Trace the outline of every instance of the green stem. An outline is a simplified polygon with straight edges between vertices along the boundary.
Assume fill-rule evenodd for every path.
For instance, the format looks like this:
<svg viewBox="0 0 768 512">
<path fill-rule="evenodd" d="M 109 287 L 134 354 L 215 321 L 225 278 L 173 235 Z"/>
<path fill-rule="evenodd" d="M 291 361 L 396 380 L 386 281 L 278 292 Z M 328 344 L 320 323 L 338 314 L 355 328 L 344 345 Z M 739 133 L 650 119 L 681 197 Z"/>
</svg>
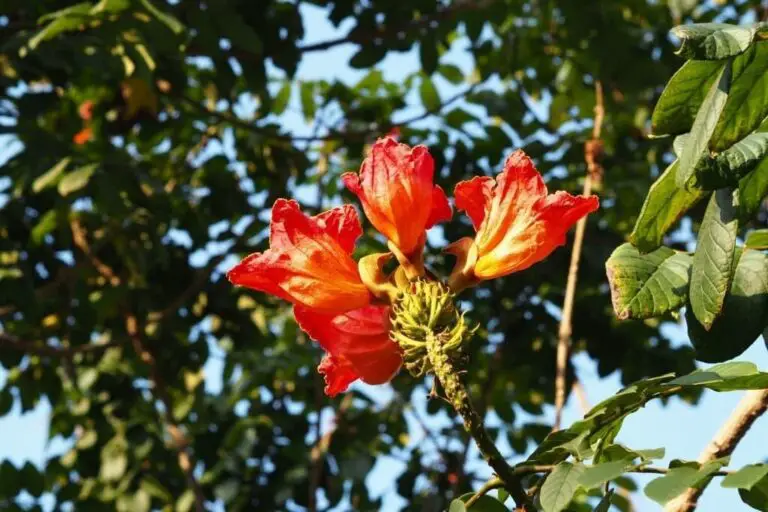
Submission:
<svg viewBox="0 0 768 512">
<path fill-rule="evenodd" d="M 474 440 L 481 454 L 503 483 L 505 488 L 514 499 L 519 510 L 523 512 L 536 510 L 534 506 L 526 492 L 519 477 L 505 460 L 489 436 L 483 425 L 483 420 L 474 408 L 466 388 L 460 377 L 460 373 L 454 365 L 450 356 L 444 351 L 441 336 L 431 333 L 427 333 L 426 346 L 427 355 L 432 366 L 436 377 L 442 386 L 447 398 L 458 414 L 462 417 L 465 428 Z"/>
</svg>

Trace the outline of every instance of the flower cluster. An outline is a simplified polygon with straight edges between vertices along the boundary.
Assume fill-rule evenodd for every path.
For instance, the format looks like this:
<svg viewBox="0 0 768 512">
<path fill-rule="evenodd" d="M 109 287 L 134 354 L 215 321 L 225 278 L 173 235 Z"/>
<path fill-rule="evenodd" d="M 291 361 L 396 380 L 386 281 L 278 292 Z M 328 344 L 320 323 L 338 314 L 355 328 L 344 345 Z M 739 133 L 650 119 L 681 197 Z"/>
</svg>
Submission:
<svg viewBox="0 0 768 512">
<path fill-rule="evenodd" d="M 403 364 L 403 351 L 390 331 L 392 306 L 425 276 L 423 255 L 427 230 L 438 223 L 450 220 L 453 211 L 443 189 L 434 184 L 434 161 L 425 146 L 410 147 L 389 137 L 376 141 L 358 173 L 346 173 L 341 177 L 346 187 L 357 196 L 370 223 L 387 238 L 389 253 L 369 255 L 357 262 L 351 257 L 362 229 L 356 209 L 348 204 L 311 217 L 301 212 L 298 202 L 279 198 L 272 208 L 269 250 L 249 255 L 227 273 L 232 283 L 274 295 L 292 303 L 297 324 L 327 352 L 317 369 L 326 379 L 325 393 L 333 397 L 358 379 L 373 385 L 388 382 Z M 547 257 L 555 248 L 565 243 L 565 233 L 581 218 L 599 207 L 597 198 L 571 195 L 565 192 L 550 193 L 529 157 L 519 150 L 509 157 L 497 178 L 476 177 L 455 186 L 455 207 L 467 213 L 476 231 L 475 238 L 463 238 L 445 249 L 457 257 L 457 263 L 446 283 L 455 294 L 468 287 L 524 269 Z M 388 275 L 383 271 L 384 263 L 394 256 L 399 268 Z"/>
</svg>

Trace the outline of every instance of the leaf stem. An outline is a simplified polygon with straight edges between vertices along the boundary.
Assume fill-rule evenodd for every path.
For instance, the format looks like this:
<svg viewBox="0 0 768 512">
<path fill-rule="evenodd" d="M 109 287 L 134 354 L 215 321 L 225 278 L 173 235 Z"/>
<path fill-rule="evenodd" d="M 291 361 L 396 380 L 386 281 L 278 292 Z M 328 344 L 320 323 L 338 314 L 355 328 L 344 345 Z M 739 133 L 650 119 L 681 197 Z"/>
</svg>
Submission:
<svg viewBox="0 0 768 512">
<path fill-rule="evenodd" d="M 531 500 L 525 491 L 520 478 L 505 460 L 484 428 L 483 420 L 472 405 L 468 392 L 453 361 L 443 348 L 443 341 L 440 335 L 428 332 L 426 342 L 426 351 L 436 377 L 442 386 L 448 400 L 456 411 L 462 418 L 465 428 L 474 440 L 482 456 L 496 473 L 506 489 L 516 502 L 519 511 L 523 512 L 536 510 Z"/>
</svg>

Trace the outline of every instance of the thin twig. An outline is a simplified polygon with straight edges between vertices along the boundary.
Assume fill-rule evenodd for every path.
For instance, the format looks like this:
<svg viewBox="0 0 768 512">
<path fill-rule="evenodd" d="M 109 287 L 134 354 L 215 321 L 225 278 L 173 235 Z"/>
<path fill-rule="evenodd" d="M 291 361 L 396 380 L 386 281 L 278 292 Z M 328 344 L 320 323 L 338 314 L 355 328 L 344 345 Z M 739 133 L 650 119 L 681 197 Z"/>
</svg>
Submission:
<svg viewBox="0 0 768 512">
<path fill-rule="evenodd" d="M 193 456 L 188 452 L 189 441 L 184 433 L 176 423 L 173 417 L 173 406 L 172 401 L 153 355 L 144 345 L 136 317 L 132 313 L 125 316 L 126 330 L 131 340 L 134 349 L 139 359 L 149 367 L 149 373 L 154 395 L 163 405 L 163 422 L 176 450 L 178 464 L 186 478 L 188 486 L 193 492 L 195 499 L 195 512 L 205 512 L 205 496 L 194 473 L 196 463 Z"/>
<path fill-rule="evenodd" d="M 74 244 L 81 250 L 96 269 L 112 286 L 116 286 L 120 284 L 120 279 L 111 267 L 106 264 L 99 259 L 92 250 L 88 242 L 86 230 L 74 215 L 70 220 L 70 227 L 72 232 Z"/>
<path fill-rule="evenodd" d="M 768 408 L 768 390 L 753 390 L 746 393 L 733 412 L 700 455 L 698 461 L 701 465 L 730 455 L 754 423 Z M 689 489 L 666 505 L 665 512 L 690 512 L 696 508 L 698 500 L 709 482 L 708 479 L 701 484 Z"/>
<path fill-rule="evenodd" d="M 351 407 L 353 400 L 353 394 L 350 393 L 345 396 L 336 412 L 334 424 L 326 433 L 316 439 L 313 447 L 310 453 L 310 462 L 312 466 L 312 471 L 310 477 L 310 500 L 308 509 L 311 511 L 317 510 L 316 505 L 316 493 L 322 477 L 325 456 L 329 449 L 333 437 L 336 432 L 343 424 L 346 411 Z M 319 427 L 320 416 L 318 411 L 318 433 Z M 321 390 L 321 387 L 316 388 Z"/>
<path fill-rule="evenodd" d="M 553 430 L 559 430 L 561 425 L 563 408 L 565 404 L 566 392 L 566 377 L 572 331 L 572 319 L 579 264 L 583 243 L 587 217 L 585 216 L 578 221 L 576 228 L 569 269 L 561 319 L 559 327 L 556 362 L 555 399 L 555 417 Z M 595 80 L 595 111 L 592 138 L 585 145 L 585 161 L 587 165 L 587 173 L 584 182 L 582 195 L 590 196 L 594 179 L 599 179 L 602 169 L 598 161 L 601 152 L 602 144 L 600 140 L 601 132 L 605 114 L 603 96 L 603 89 L 601 81 Z"/>
</svg>

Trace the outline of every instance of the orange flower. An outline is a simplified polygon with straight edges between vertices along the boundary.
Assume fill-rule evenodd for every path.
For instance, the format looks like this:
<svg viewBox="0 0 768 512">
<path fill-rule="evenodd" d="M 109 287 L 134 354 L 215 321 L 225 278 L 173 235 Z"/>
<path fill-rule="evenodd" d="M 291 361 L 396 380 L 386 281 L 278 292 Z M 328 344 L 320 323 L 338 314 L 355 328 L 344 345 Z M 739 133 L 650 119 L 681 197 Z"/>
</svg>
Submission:
<svg viewBox="0 0 768 512">
<path fill-rule="evenodd" d="M 530 158 L 519 149 L 509 157 L 501 174 L 494 179 L 489 177 L 478 177 L 459 183 L 455 189 L 456 206 L 467 213 L 477 231 L 475 239 L 465 238 L 451 245 L 447 251 L 458 256 L 459 260 L 449 281 L 452 287 L 459 290 L 483 280 L 492 279 L 525 269 L 545 258 L 566 241 L 565 234 L 579 219 L 599 208 L 599 200 L 595 197 L 574 196 L 561 191 L 548 195 L 547 188 Z"/>
<path fill-rule="evenodd" d="M 369 384 L 382 384 L 388 382 L 398 371 L 402 362 L 399 348 L 389 337 L 389 306 L 371 305 L 338 315 L 319 313 L 309 308 L 294 306 L 294 315 L 300 327 L 312 338 L 316 340 L 327 353 L 318 368 L 319 372 L 324 375 L 326 384 L 325 392 L 329 397 L 345 391 L 350 383 L 358 379 Z"/>
<path fill-rule="evenodd" d="M 369 291 L 361 281 L 356 263 L 351 256 L 356 241 L 362 231 L 356 210 L 351 205 L 335 208 L 314 217 L 309 217 L 302 213 L 297 201 L 278 199 L 273 206 L 270 230 L 270 247 L 266 252 L 251 254 L 228 272 L 227 276 L 232 283 L 275 295 L 293 303 L 329 313 L 340 313 L 368 305 L 371 298 Z"/>
<path fill-rule="evenodd" d="M 425 231 L 437 223 L 451 219 L 451 209 L 443 189 L 433 184 L 434 162 L 425 146 L 410 147 L 404 144 L 400 144 L 389 136 L 376 141 L 358 173 L 345 173 L 342 177 L 345 186 L 359 197 L 366 215 L 376 229 L 386 236 L 406 257 L 422 249 L 425 238 Z"/>
</svg>

